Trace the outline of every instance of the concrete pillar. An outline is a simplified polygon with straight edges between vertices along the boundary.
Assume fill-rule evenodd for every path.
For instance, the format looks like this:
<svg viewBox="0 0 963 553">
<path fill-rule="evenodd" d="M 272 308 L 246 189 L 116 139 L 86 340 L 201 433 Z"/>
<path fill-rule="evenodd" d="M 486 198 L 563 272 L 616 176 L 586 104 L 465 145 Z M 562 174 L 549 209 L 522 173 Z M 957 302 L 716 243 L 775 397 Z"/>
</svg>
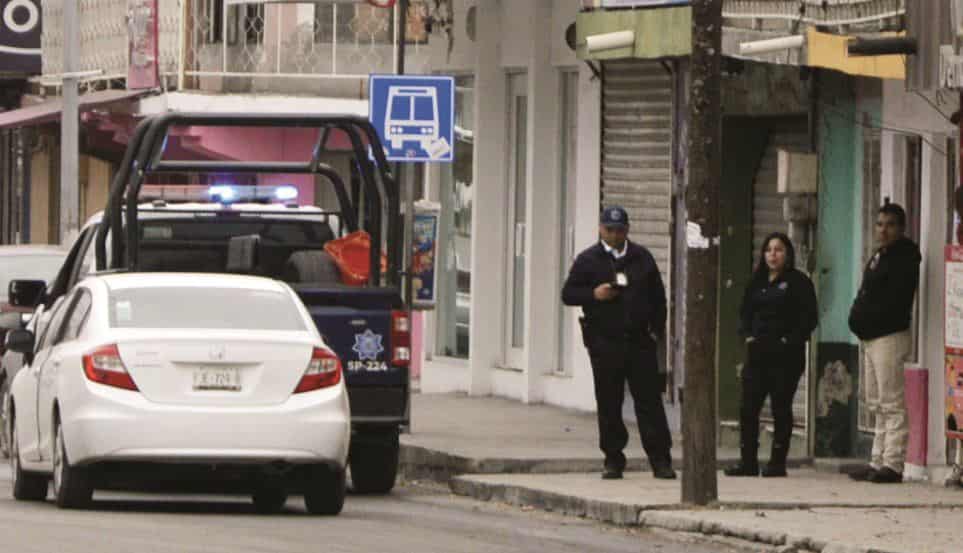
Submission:
<svg viewBox="0 0 963 553">
<path fill-rule="evenodd" d="M 559 335 L 557 328 L 560 315 L 558 256 L 560 249 L 561 227 L 559 146 L 560 83 L 558 69 L 552 65 L 553 26 L 545 23 L 552 21 L 552 0 L 535 0 L 532 7 L 531 30 L 528 57 L 528 135 L 527 178 L 528 188 L 526 240 L 527 245 L 525 317 L 526 321 L 525 388 L 521 391 L 523 402 L 538 402 L 542 400 L 541 380 L 553 370 L 557 360 Z"/>
<path fill-rule="evenodd" d="M 470 395 L 490 395 L 492 387 L 491 369 L 501 363 L 504 332 L 504 302 L 506 283 L 505 247 L 507 238 L 504 218 L 507 194 L 507 187 L 503 163 L 499 163 L 505 156 L 506 75 L 501 66 L 501 4 L 499 0 L 480 0 L 477 4 L 477 41 L 475 71 L 476 76 L 474 102 L 477 123 L 473 169 L 475 177 L 472 213 L 472 300 L 470 320 Z"/>
</svg>

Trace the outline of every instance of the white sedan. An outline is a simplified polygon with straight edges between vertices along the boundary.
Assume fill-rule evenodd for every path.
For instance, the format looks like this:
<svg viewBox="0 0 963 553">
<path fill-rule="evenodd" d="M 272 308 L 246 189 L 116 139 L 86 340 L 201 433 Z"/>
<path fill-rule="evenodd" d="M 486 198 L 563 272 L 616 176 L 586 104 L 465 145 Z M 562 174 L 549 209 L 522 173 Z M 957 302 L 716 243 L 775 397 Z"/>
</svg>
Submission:
<svg viewBox="0 0 963 553">
<path fill-rule="evenodd" d="M 137 273 L 94 276 L 83 281 L 55 307 L 50 323 L 37 338 L 28 329 L 8 333 L 7 347 L 25 353 L 29 364 L 13 380 L 10 420 L 14 498 L 21 500 L 44 500 L 50 479 L 58 507 L 83 507 L 90 503 L 94 489 L 185 489 L 252 494 L 256 509 L 266 512 L 281 510 L 289 493 L 303 494 L 308 511 L 319 514 L 339 514 L 345 498 L 345 469 L 350 437 L 349 405 L 339 358 L 325 345 L 304 305 L 287 285 L 270 279 L 232 275 Z"/>
</svg>

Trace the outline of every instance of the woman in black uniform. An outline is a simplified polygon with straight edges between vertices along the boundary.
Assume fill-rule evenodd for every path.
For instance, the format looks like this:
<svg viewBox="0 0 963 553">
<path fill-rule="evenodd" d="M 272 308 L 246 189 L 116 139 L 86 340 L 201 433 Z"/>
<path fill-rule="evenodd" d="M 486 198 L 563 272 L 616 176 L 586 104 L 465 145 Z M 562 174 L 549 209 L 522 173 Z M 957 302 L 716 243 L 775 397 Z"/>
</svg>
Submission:
<svg viewBox="0 0 963 553">
<path fill-rule="evenodd" d="M 813 284 L 805 274 L 795 269 L 795 251 L 790 239 L 783 233 L 772 233 L 764 242 L 759 263 L 746 289 L 740 312 L 740 334 L 746 341 L 748 353 L 742 376 L 742 400 L 740 412 L 741 461 L 738 465 L 724 470 L 727 476 L 758 476 L 760 472 L 758 460 L 759 416 L 766 397 L 770 397 L 775 429 L 771 456 L 768 464 L 762 471 L 763 477 L 784 477 L 793 423 L 792 404 L 799 380 L 805 369 L 805 345 L 818 322 L 818 307 Z"/>
</svg>

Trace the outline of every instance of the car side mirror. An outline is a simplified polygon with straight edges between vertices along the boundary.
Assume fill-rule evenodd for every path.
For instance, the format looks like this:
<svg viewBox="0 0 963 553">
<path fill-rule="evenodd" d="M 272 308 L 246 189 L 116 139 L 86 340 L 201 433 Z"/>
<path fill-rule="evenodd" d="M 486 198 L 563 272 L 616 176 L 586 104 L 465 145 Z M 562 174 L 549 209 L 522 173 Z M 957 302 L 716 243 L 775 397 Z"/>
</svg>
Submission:
<svg viewBox="0 0 963 553">
<path fill-rule="evenodd" d="M 46 298 L 46 283 L 41 280 L 14 280 L 10 282 L 8 290 L 8 301 L 11 306 L 21 307 L 34 308 L 44 302 Z"/>
<path fill-rule="evenodd" d="M 35 339 L 34 335 L 31 331 L 22 329 L 16 329 L 7 333 L 5 343 L 5 349 L 19 353 L 29 355 L 33 353 L 35 345 Z"/>
<path fill-rule="evenodd" d="M 22 328 L 25 324 L 22 313 L 12 312 L 7 313 L 0 313 L 0 329 L 7 330 L 14 330 Z"/>
</svg>

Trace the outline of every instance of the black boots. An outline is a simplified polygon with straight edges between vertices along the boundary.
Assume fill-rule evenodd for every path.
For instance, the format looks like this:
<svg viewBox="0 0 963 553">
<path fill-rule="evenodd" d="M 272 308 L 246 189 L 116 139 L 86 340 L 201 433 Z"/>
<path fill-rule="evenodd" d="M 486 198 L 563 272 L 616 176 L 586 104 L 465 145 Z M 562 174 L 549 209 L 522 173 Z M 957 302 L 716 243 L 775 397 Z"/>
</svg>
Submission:
<svg viewBox="0 0 963 553">
<path fill-rule="evenodd" d="M 787 477 L 786 467 L 786 463 L 788 455 L 788 444 L 784 445 L 774 442 L 772 448 L 770 460 L 766 467 L 762 471 L 762 477 Z"/>
<path fill-rule="evenodd" d="M 744 461 L 741 461 L 740 463 L 732 467 L 728 467 L 723 471 L 726 476 L 735 477 L 750 477 L 759 476 L 760 472 L 758 464 Z"/>
<path fill-rule="evenodd" d="M 724 469 L 724 475 L 732 477 L 743 477 L 758 476 L 760 472 L 757 457 L 758 446 L 750 447 L 743 445 L 740 451 L 741 461 L 735 466 Z"/>
</svg>

